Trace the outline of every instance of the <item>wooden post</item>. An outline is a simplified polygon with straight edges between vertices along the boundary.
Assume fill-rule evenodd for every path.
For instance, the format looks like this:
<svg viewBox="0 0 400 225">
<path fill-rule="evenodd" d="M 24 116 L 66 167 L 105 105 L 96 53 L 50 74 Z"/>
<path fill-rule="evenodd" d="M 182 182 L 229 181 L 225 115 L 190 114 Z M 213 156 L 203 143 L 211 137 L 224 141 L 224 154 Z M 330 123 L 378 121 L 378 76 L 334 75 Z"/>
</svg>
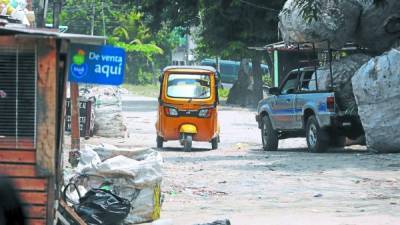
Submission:
<svg viewBox="0 0 400 225">
<path fill-rule="evenodd" d="M 79 103 L 78 99 L 79 95 L 79 87 L 77 83 L 71 82 L 70 84 L 71 112 L 71 150 L 76 151 L 76 150 L 80 151 L 80 122 L 79 107 Z"/>
<path fill-rule="evenodd" d="M 69 160 L 68 160 L 72 167 L 76 167 L 78 165 L 80 157 L 80 111 L 78 98 L 79 96 L 79 87 L 77 83 L 71 82 L 70 85 L 70 91 L 71 113 L 71 149 L 69 153 Z"/>
</svg>

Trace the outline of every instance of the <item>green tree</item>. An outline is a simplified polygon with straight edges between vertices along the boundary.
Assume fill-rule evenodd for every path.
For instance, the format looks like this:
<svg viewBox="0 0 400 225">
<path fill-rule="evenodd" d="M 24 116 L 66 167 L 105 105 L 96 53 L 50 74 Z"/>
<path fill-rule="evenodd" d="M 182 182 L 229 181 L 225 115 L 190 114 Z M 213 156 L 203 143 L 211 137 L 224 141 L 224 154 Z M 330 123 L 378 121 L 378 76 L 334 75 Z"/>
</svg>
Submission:
<svg viewBox="0 0 400 225">
<path fill-rule="evenodd" d="M 139 12 L 137 2 L 132 1 L 112 0 L 66 0 L 64 4 L 61 16 L 62 24 L 69 27 L 68 32 L 109 36 L 108 43 L 125 49 L 127 54 L 126 81 L 138 84 L 155 82 L 156 75 L 160 69 L 170 63 L 170 53 L 176 44 L 175 33 L 166 30 L 161 27 L 155 34 L 151 33 L 144 21 L 143 13 Z"/>
<path fill-rule="evenodd" d="M 245 104 L 249 101 L 254 104 L 262 97 L 262 81 L 260 64 L 262 57 L 258 52 L 250 51 L 247 47 L 256 46 L 263 46 L 268 43 L 273 42 L 278 40 L 278 33 L 277 29 L 278 19 L 278 14 L 283 5 L 284 1 L 280 0 L 265 1 L 261 0 L 211 0 L 191 1 L 177 0 L 173 1 L 153 0 L 143 2 L 143 10 L 150 15 L 148 19 L 151 28 L 157 31 L 159 24 L 166 24 L 171 28 L 179 26 L 184 28 L 187 33 L 194 26 L 200 28 L 197 52 L 220 57 L 240 59 L 247 58 L 251 58 L 253 66 L 254 87 L 252 92 L 247 91 L 250 81 L 249 77 L 239 75 L 239 79 L 233 88 L 228 100 L 233 103 Z"/>
</svg>

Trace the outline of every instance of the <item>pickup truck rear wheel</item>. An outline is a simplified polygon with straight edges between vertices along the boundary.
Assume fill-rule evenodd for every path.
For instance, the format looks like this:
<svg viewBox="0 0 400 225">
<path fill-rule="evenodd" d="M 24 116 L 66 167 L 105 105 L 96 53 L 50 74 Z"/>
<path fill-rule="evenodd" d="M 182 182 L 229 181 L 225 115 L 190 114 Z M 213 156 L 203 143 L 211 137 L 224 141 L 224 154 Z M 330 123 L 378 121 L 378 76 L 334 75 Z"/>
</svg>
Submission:
<svg viewBox="0 0 400 225">
<path fill-rule="evenodd" d="M 329 145 L 329 137 L 327 133 L 327 132 L 322 129 L 321 129 L 315 116 L 310 116 L 307 121 L 306 130 L 306 135 L 307 143 L 309 151 L 314 153 L 318 153 L 326 151 Z"/>
<path fill-rule="evenodd" d="M 336 136 L 331 136 L 330 140 L 330 144 L 333 148 L 334 147 L 342 148 L 346 146 L 346 137 L 344 136 L 338 136 L 334 135 Z"/>
<path fill-rule="evenodd" d="M 279 143 L 278 135 L 277 131 L 274 130 L 272 126 L 271 122 L 268 116 L 263 116 L 262 119 L 261 134 L 263 147 L 264 151 L 276 151 L 278 148 L 278 141 Z"/>
</svg>

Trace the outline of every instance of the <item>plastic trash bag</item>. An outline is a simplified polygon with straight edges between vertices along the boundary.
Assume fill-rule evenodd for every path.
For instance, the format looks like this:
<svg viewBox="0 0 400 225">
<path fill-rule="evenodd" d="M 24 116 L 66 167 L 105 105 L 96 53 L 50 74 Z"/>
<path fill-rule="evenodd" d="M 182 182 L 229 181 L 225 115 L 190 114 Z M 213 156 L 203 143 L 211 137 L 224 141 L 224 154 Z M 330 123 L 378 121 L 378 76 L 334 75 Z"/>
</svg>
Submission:
<svg viewBox="0 0 400 225">
<path fill-rule="evenodd" d="M 89 225 L 113 225 L 121 223 L 129 214 L 131 205 L 129 200 L 121 198 L 113 194 L 109 191 L 100 189 L 90 189 L 86 195 L 80 199 L 80 203 L 76 206 L 75 205 L 75 210 L 80 217 Z"/>
<path fill-rule="evenodd" d="M 73 206 L 78 215 L 89 225 L 114 225 L 122 223 L 123 221 L 128 215 L 130 211 L 131 205 L 129 200 L 120 197 L 112 193 L 111 191 L 102 189 L 90 189 L 84 196 L 79 198 L 79 203 L 74 203 Z M 64 195 L 64 199 L 65 197 L 66 191 L 69 185 L 65 188 Z M 80 195 L 78 190 L 79 197 Z"/>
</svg>

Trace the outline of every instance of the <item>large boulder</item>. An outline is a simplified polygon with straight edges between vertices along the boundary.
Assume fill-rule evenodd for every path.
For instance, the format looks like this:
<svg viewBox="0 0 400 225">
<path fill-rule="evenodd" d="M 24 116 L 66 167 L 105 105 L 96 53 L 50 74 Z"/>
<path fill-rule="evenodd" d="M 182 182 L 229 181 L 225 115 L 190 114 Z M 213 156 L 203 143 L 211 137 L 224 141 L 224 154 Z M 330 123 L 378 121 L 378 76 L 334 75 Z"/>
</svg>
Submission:
<svg viewBox="0 0 400 225">
<path fill-rule="evenodd" d="M 332 63 L 332 72 L 333 86 L 335 87 L 337 103 L 338 103 L 339 109 L 347 114 L 357 114 L 357 107 L 353 92 L 351 80 L 357 70 L 371 58 L 370 56 L 363 54 L 354 54 L 347 57 L 341 59 Z M 331 82 L 330 69 L 328 65 L 317 70 L 317 74 L 318 88 L 321 90 L 328 90 L 331 86 Z M 315 79 L 315 72 L 312 79 Z M 309 84 L 312 85 L 313 83 Z"/>
<path fill-rule="evenodd" d="M 313 42 L 330 41 L 333 47 L 340 48 L 348 41 L 354 39 L 355 30 L 357 29 L 359 15 L 361 15 L 362 7 L 357 0 L 342 0 L 336 1 L 316 0 L 317 4 L 319 2 L 320 13 L 317 14 L 317 20 L 308 20 L 302 15 L 303 5 L 298 5 L 298 0 L 288 0 L 285 4 L 279 16 L 280 21 L 279 26 L 283 39 L 286 43 L 291 42 Z"/>
<path fill-rule="evenodd" d="M 365 131 L 367 144 L 370 149 L 377 152 L 400 152 L 400 119 L 399 115 L 400 109 L 400 51 L 394 49 L 371 60 L 360 68 L 352 79 L 353 90 L 357 102 L 359 114 Z"/>
</svg>

